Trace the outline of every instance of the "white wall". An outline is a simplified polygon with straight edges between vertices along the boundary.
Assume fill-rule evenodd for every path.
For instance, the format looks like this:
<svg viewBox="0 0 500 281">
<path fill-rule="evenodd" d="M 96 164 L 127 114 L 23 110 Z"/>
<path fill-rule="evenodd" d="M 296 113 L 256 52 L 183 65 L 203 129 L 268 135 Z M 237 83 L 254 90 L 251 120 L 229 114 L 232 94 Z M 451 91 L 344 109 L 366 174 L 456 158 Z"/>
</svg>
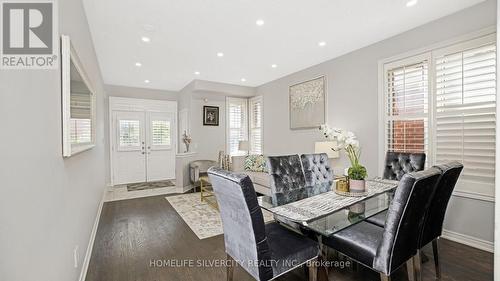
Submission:
<svg viewBox="0 0 500 281">
<path fill-rule="evenodd" d="M 314 151 L 314 142 L 323 138 L 317 129 L 293 131 L 289 129 L 288 108 L 288 86 L 303 81 L 322 75 L 326 75 L 327 81 L 328 116 L 327 121 L 332 126 L 344 128 L 354 131 L 358 136 L 362 146 L 362 161 L 366 166 L 370 176 L 377 176 L 379 169 L 378 150 L 378 60 L 390 57 L 421 48 L 487 27 L 496 25 L 496 1 L 490 0 L 483 3 L 364 48 L 298 72 L 258 87 L 257 93 L 264 96 L 264 152 L 268 155 L 276 154 L 309 153 Z M 489 242 L 493 241 L 493 203 L 465 198 L 453 198 L 448 211 L 448 217 L 445 227 L 450 230 L 475 237 Z M 339 172 L 348 165 L 347 158 L 335 161 L 335 171 Z"/>
<path fill-rule="evenodd" d="M 255 95 L 256 89 L 252 87 L 241 86 L 200 80 L 194 80 L 179 92 L 179 110 L 187 108 L 189 112 L 191 136 L 193 140 L 191 147 L 191 151 L 197 152 L 196 159 L 200 159 L 217 160 L 219 151 L 225 151 L 226 137 L 225 118 L 226 120 L 225 103 L 226 97 L 250 97 Z M 203 106 L 215 106 L 219 107 L 219 126 L 203 126 Z"/>
<path fill-rule="evenodd" d="M 0 229 L 0 279 L 9 281 L 40 280 L 60 281 L 77 280 L 81 270 L 82 263 L 105 184 L 105 168 L 103 85 L 83 6 L 80 0 L 58 1 L 60 33 L 70 36 L 97 94 L 97 144 L 95 148 L 67 159 L 62 159 L 61 132 L 61 101 L 60 70 L 0 70 L 0 117 L 2 121 L 0 133 Z M 79 246 L 79 268 L 73 268 L 73 248 Z"/>
<path fill-rule="evenodd" d="M 192 98 L 190 111 L 191 119 L 190 123 L 191 125 L 191 134 L 193 141 L 193 150 L 197 152 L 197 159 L 202 159 L 217 160 L 219 151 L 225 151 L 225 135 L 226 137 L 225 128 L 226 123 L 225 108 L 225 96 L 220 96 L 203 93 Z M 215 106 L 219 107 L 219 126 L 203 126 L 203 106 Z M 204 101 L 205 97 L 208 101 Z"/>
<path fill-rule="evenodd" d="M 112 96 L 130 98 L 147 99 L 162 100 L 177 101 L 178 97 L 178 92 L 169 91 L 163 90 L 158 90 L 142 88 L 128 87 L 124 86 L 110 85 L 105 85 L 105 91 L 107 97 Z"/>
</svg>

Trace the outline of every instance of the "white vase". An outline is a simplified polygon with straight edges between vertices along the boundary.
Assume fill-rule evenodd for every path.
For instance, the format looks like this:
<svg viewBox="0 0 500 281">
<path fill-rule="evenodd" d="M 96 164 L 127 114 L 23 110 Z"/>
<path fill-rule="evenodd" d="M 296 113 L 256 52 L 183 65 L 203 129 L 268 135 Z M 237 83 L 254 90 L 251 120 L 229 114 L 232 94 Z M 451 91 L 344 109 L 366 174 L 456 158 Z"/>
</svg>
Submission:
<svg viewBox="0 0 500 281">
<path fill-rule="evenodd" d="M 366 189 L 365 180 L 357 180 L 349 179 L 349 191 L 353 193 L 361 193 L 366 191 Z"/>
</svg>

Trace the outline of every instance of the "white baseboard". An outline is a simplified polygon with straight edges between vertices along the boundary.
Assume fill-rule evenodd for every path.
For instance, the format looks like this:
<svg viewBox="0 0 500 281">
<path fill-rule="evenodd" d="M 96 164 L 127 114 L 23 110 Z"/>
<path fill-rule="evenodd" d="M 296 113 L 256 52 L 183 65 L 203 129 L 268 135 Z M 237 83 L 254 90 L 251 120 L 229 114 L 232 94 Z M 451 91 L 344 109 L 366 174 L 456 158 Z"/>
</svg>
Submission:
<svg viewBox="0 0 500 281">
<path fill-rule="evenodd" d="M 493 253 L 494 251 L 494 244 L 495 243 L 471 236 L 455 232 L 444 229 L 442 235 L 443 238 L 459 243 L 467 245 L 475 248 Z"/>
<path fill-rule="evenodd" d="M 85 281 L 88 269 L 91 256 L 96 235 L 100 219 L 101 214 L 107 191 L 107 188 L 105 188 L 100 202 L 98 208 L 97 214 L 94 223 L 91 233 L 85 256 L 83 261 L 79 279 L 79 281 Z"/>
<path fill-rule="evenodd" d="M 182 193 L 185 193 L 189 191 L 195 187 L 191 184 L 192 185 L 189 185 L 182 187 Z"/>
</svg>

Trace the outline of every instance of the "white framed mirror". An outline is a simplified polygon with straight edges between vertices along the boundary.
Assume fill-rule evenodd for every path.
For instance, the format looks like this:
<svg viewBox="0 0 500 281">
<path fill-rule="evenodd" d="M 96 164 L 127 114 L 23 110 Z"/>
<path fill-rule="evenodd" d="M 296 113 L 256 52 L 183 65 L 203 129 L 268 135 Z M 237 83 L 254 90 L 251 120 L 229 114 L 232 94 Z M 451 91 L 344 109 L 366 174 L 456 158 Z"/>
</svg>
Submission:
<svg viewBox="0 0 500 281">
<path fill-rule="evenodd" d="M 94 91 L 75 50 L 72 45 L 69 36 L 61 35 L 61 55 L 62 87 L 62 117 L 63 157 L 69 157 L 76 154 L 90 149 L 95 146 L 96 132 L 95 128 L 96 120 L 96 100 Z"/>
</svg>

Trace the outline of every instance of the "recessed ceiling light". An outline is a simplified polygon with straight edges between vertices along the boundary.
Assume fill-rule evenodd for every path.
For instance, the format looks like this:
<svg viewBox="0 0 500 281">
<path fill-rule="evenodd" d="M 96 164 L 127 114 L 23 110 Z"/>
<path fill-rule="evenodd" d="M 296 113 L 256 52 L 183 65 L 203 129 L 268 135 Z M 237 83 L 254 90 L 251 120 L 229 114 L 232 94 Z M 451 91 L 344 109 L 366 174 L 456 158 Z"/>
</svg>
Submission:
<svg viewBox="0 0 500 281">
<path fill-rule="evenodd" d="M 245 78 L 241 78 L 241 82 L 246 82 L 246 79 Z"/>
<path fill-rule="evenodd" d="M 144 80 L 144 83 L 150 83 L 150 80 L 146 80 L 148 79 Z"/>
<path fill-rule="evenodd" d="M 135 66 L 140 67 L 143 65 L 139 62 L 137 62 L 136 61 Z"/>
<path fill-rule="evenodd" d="M 199 71 L 195 71 L 194 74 L 196 75 L 200 75 L 200 72 Z"/>
<path fill-rule="evenodd" d="M 220 52 L 218 52 L 217 55 L 219 57 L 223 57 L 224 55 L 224 53 Z"/>
<path fill-rule="evenodd" d="M 260 19 L 259 19 L 256 21 L 256 25 L 259 26 L 265 25 L 263 24 L 265 23 L 264 20 Z"/>
<path fill-rule="evenodd" d="M 411 0 L 407 2 L 406 5 L 407 7 L 411 7 L 416 5 L 418 1 L 419 0 Z"/>
<path fill-rule="evenodd" d="M 277 68 L 277 65 L 276 64 L 272 64 L 271 67 L 273 68 Z"/>
<path fill-rule="evenodd" d="M 322 47 L 326 46 L 326 42 L 324 41 L 320 41 L 319 43 L 318 41 L 318 46 Z"/>
<path fill-rule="evenodd" d="M 147 43 L 151 41 L 152 40 L 148 37 L 145 36 L 141 37 L 141 39 L 142 41 Z"/>
<path fill-rule="evenodd" d="M 145 31 L 150 32 L 156 31 L 154 30 L 157 28 L 154 28 L 156 27 L 150 24 L 143 24 L 142 27 Z"/>
</svg>

